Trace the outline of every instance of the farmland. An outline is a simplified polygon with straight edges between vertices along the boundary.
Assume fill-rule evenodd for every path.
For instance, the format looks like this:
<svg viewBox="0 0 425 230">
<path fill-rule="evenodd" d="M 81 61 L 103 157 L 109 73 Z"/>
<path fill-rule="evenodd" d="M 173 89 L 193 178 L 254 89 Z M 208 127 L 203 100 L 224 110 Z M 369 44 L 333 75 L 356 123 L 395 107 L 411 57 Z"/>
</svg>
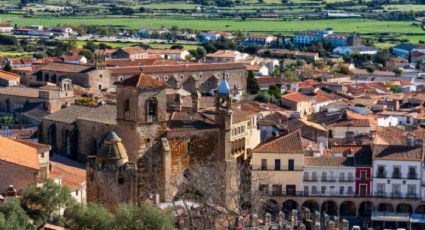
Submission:
<svg viewBox="0 0 425 230">
<path fill-rule="evenodd" d="M 288 33 L 309 29 L 322 29 L 328 27 L 332 27 L 335 31 L 342 32 L 357 32 L 363 34 L 393 33 L 400 34 L 421 34 L 425 32 L 420 27 L 414 25 L 409 21 L 381 21 L 369 19 L 334 19 L 308 20 L 298 21 L 300 20 L 286 21 L 281 20 L 251 19 L 244 20 L 238 19 L 208 19 L 188 17 L 151 17 L 147 18 L 137 17 L 110 17 L 106 18 L 88 17 L 35 17 L 27 18 L 14 15 L 1 15 L 3 21 L 13 25 L 26 26 L 40 24 L 45 26 L 64 25 L 77 25 L 81 24 L 94 25 L 109 25 L 131 29 L 168 27 L 177 26 L 181 28 L 189 28 L 197 30 L 222 30 L 267 33 L 275 33 L 279 32 Z"/>
</svg>

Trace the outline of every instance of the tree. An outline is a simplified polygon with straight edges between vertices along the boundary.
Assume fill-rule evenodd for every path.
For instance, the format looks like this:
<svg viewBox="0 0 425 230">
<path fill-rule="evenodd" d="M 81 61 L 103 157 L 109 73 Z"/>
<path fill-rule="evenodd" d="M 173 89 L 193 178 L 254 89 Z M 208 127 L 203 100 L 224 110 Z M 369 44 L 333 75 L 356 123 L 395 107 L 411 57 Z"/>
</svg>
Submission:
<svg viewBox="0 0 425 230">
<path fill-rule="evenodd" d="M 268 103 L 272 102 L 273 98 L 273 96 L 268 93 L 270 92 L 266 91 L 262 91 L 260 92 L 259 92 L 255 98 L 255 100 Z"/>
<path fill-rule="evenodd" d="M 8 125 L 14 124 L 14 120 L 13 116 L 7 115 L 1 118 L 1 124 Z"/>
<path fill-rule="evenodd" d="M 30 218 L 33 219 L 38 226 L 43 226 L 50 218 L 55 216 L 55 212 L 59 211 L 59 208 L 65 208 L 72 207 L 75 201 L 72 197 L 70 192 L 67 188 L 63 188 L 52 180 L 48 180 L 40 187 L 34 184 L 25 189 L 22 194 L 21 205 L 24 209 Z"/>
<path fill-rule="evenodd" d="M 280 98 L 281 94 L 281 86 L 279 85 L 270 85 L 268 89 L 268 93 L 275 98 L 275 99 Z"/>
<path fill-rule="evenodd" d="M 93 53 L 89 50 L 81 50 L 79 53 L 79 55 L 81 55 L 87 58 L 88 61 L 93 60 Z"/>
<path fill-rule="evenodd" d="M 250 70 L 249 72 L 248 70 L 247 85 L 247 92 L 250 94 L 256 94 L 259 90 L 260 89 L 257 81 L 254 75 L 254 72 Z"/>
<path fill-rule="evenodd" d="M 25 212 L 20 205 L 18 201 L 14 200 L 0 205 L 0 230 L 19 229 L 27 229 L 29 219 Z"/>
<path fill-rule="evenodd" d="M 86 229 L 97 230 L 110 229 L 114 224 L 114 217 L 108 210 L 101 206 L 97 204 L 89 203 L 86 207 L 74 206 L 70 208 L 65 210 L 64 215 L 64 221 L 66 227 L 72 230 Z"/>
<path fill-rule="evenodd" d="M 375 67 L 371 65 L 370 65 L 366 67 L 367 72 L 370 74 L 371 74 L 375 71 Z"/>
<path fill-rule="evenodd" d="M 199 47 L 195 50 L 189 50 L 190 55 L 195 58 L 197 59 L 201 59 L 206 56 L 207 51 L 206 51 L 204 47 Z"/>
<path fill-rule="evenodd" d="M 255 213 L 260 214 L 266 197 L 256 189 L 251 189 L 251 184 L 258 189 L 259 180 L 251 178 L 249 161 L 230 162 L 225 164 L 215 160 L 212 160 L 204 163 L 200 162 L 192 165 L 188 171 L 174 179 L 171 186 L 176 188 L 176 194 L 174 197 L 183 203 L 182 208 L 186 215 L 182 215 L 181 218 L 188 217 L 184 222 L 189 226 L 179 226 L 185 229 L 221 229 L 219 225 L 228 225 L 233 224 L 236 218 L 244 214 Z M 267 183 L 268 179 L 267 172 L 260 172 L 256 175 L 261 175 L 261 182 Z M 226 183 L 226 190 L 223 190 L 223 183 Z M 225 172 L 225 181 L 222 179 Z M 196 206 L 191 205 L 195 202 Z"/>
<path fill-rule="evenodd" d="M 95 50 L 99 48 L 99 44 L 98 46 L 94 41 L 88 41 L 83 47 L 83 48 L 91 51 L 91 52 L 95 52 Z"/>
<path fill-rule="evenodd" d="M 293 70 L 286 70 L 284 74 L 285 76 L 285 80 L 288 82 L 298 82 L 299 80 L 299 78 L 298 78 Z"/>
<path fill-rule="evenodd" d="M 134 221 L 137 223 L 138 222 L 142 222 L 144 227 L 144 229 L 150 230 L 154 230 L 158 229 L 163 230 L 175 229 L 174 224 L 174 219 L 172 214 L 170 211 L 162 212 L 161 210 L 151 203 L 147 201 L 145 201 L 141 206 L 140 208 L 136 208 L 132 207 L 134 210 L 135 215 L 136 213 L 136 217 L 140 217 Z"/>
<path fill-rule="evenodd" d="M 175 44 L 171 46 L 170 49 L 182 49 L 185 47 L 183 45 L 179 44 Z"/>
</svg>

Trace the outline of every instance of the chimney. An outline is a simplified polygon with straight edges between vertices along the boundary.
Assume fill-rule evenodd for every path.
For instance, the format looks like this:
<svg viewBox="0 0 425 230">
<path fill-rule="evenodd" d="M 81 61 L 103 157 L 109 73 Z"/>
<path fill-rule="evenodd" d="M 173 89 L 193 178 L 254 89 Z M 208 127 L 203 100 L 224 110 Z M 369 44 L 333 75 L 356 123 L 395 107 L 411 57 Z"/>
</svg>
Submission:
<svg viewBox="0 0 425 230">
<path fill-rule="evenodd" d="M 9 185 L 9 187 L 6 192 L 6 197 L 15 197 L 17 196 L 17 192 L 13 185 Z"/>
</svg>

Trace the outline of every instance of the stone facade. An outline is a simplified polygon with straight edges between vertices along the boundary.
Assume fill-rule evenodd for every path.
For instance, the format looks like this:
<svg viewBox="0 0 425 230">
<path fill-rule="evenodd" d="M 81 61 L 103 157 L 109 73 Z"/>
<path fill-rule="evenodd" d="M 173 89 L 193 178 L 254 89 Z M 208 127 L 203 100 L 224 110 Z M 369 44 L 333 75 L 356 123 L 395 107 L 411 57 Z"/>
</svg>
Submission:
<svg viewBox="0 0 425 230">
<path fill-rule="evenodd" d="M 59 86 L 35 88 L 11 87 L 0 88 L 0 111 L 7 112 L 21 112 L 23 108 L 28 104 L 34 104 L 38 103 L 43 106 L 41 107 L 49 113 L 53 113 L 69 105 L 74 102 L 75 97 L 74 96 L 72 83 L 69 79 L 65 79 L 59 82 Z"/>
<path fill-rule="evenodd" d="M 246 90 L 246 85 L 247 73 L 245 65 L 238 63 L 221 63 L 219 64 L 199 64 L 164 66 L 150 66 L 142 67 L 142 72 L 155 77 L 159 80 L 167 83 L 172 88 L 181 88 L 192 93 L 199 91 L 205 93 L 217 88 L 222 78 L 225 77 L 231 89 L 238 89 L 244 91 Z"/>
</svg>

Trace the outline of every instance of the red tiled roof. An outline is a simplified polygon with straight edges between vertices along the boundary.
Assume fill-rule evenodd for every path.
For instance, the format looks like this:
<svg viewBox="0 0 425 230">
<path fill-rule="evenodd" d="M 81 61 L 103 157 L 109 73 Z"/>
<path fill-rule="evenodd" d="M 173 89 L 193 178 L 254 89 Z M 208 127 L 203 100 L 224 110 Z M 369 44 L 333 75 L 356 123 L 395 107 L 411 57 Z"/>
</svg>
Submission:
<svg viewBox="0 0 425 230">
<path fill-rule="evenodd" d="M 38 154 L 36 148 L 27 145 L 11 139 L 0 136 L 0 160 L 30 168 L 36 169 L 38 170 L 40 168 Z"/>
<path fill-rule="evenodd" d="M 54 179 L 60 177 L 61 179 L 61 184 L 63 187 L 67 187 L 72 190 L 74 190 L 78 189 L 83 186 L 86 182 L 86 172 L 85 170 L 80 168 L 67 165 L 62 163 L 56 162 L 51 161 L 50 163 L 52 167 L 52 169 L 49 173 L 49 178 Z"/>
<path fill-rule="evenodd" d="M 312 100 L 309 97 L 304 95 L 304 94 L 297 92 L 292 92 L 282 96 L 281 98 L 287 100 L 295 102 L 306 101 Z"/>
<path fill-rule="evenodd" d="M 277 153 L 300 154 L 304 154 L 302 143 L 301 135 L 299 131 L 296 131 L 284 136 L 280 136 L 263 143 L 257 146 L 253 151 L 255 153 Z"/>
<path fill-rule="evenodd" d="M 0 78 L 2 78 L 10 81 L 11 80 L 16 80 L 20 79 L 20 76 L 16 74 L 0 70 Z"/>
<path fill-rule="evenodd" d="M 127 79 L 122 82 L 122 85 L 125 86 L 132 86 L 137 87 L 143 89 L 149 89 L 162 88 L 166 88 L 167 84 L 154 78 L 154 77 L 149 76 L 142 73 L 138 76 L 135 76 Z"/>
<path fill-rule="evenodd" d="M 180 65 L 182 64 L 174 65 L 166 65 L 150 66 L 146 66 L 142 67 L 142 72 L 149 74 L 150 73 L 154 73 L 175 72 L 180 72 L 201 71 L 215 71 L 219 70 L 238 69 L 246 69 L 245 65 L 240 63 L 217 63 L 213 64 L 186 64 Z"/>
<path fill-rule="evenodd" d="M 277 77 L 259 77 L 257 78 L 256 79 L 258 84 L 261 85 L 280 84 L 282 84 L 282 82 L 281 78 Z"/>
</svg>

